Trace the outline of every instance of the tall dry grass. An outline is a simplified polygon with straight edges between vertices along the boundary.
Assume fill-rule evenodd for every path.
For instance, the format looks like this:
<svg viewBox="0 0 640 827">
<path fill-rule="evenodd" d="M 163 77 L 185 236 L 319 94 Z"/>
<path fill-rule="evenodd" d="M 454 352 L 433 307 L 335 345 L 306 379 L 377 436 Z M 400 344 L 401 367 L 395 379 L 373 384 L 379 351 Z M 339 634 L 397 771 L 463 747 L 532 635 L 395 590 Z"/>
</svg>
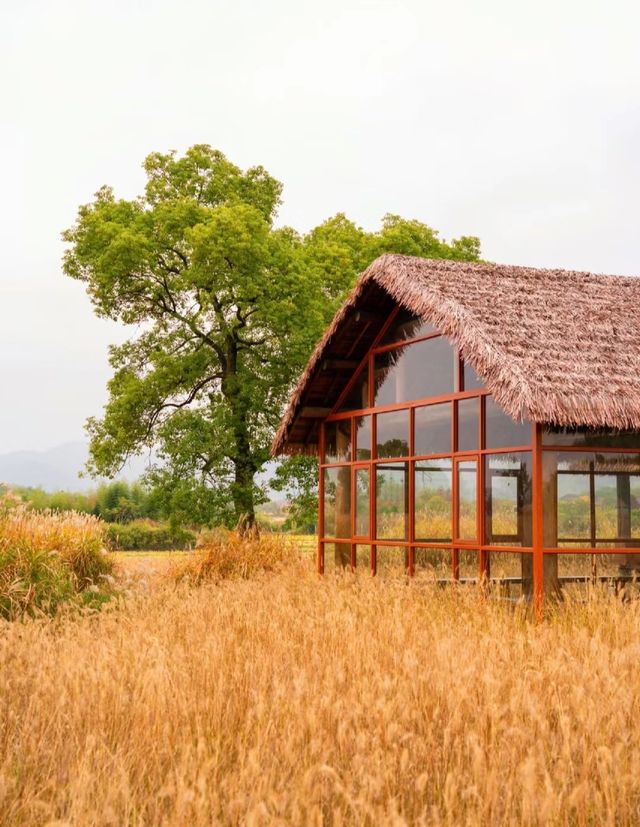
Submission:
<svg viewBox="0 0 640 827">
<path fill-rule="evenodd" d="M 581 606 L 559 606 L 542 626 L 531 625 L 524 611 L 480 600 L 475 592 L 445 592 L 423 582 L 348 575 L 319 579 L 300 561 L 278 573 L 202 586 L 164 585 L 93 615 L 2 626 L 0 636 L 0 824 L 15 825 L 406 824 L 637 824 L 640 811 L 640 732 L 637 723 L 640 700 L 640 605 L 603 598 Z"/>
<path fill-rule="evenodd" d="M 26 615 L 35 616 L 45 613 L 54 613 L 61 604 L 83 595 L 94 601 L 99 598 L 100 588 L 105 586 L 104 577 L 111 574 L 114 565 L 104 550 L 105 526 L 97 517 L 73 512 L 36 512 L 2 497 L 0 501 L 0 618 L 12 620 Z"/>
<path fill-rule="evenodd" d="M 257 536 L 241 536 L 234 532 L 219 530 L 204 538 L 196 551 L 182 562 L 172 567 L 171 577 L 178 582 L 185 581 L 195 585 L 206 583 L 214 583 L 229 579 L 248 579 L 257 575 L 280 570 L 284 564 L 293 563 L 297 557 L 297 544 L 286 536 L 267 533 Z"/>
</svg>

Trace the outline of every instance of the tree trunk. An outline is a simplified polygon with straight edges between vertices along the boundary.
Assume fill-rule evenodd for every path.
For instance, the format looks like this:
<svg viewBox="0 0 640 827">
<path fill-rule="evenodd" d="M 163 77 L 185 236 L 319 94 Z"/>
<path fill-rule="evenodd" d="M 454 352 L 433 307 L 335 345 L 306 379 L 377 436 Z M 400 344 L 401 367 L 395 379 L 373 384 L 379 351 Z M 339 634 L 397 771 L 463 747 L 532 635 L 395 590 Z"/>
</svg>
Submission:
<svg viewBox="0 0 640 827">
<path fill-rule="evenodd" d="M 231 410 L 233 422 L 233 432 L 235 477 L 232 489 L 232 495 L 238 531 L 241 536 L 256 536 L 258 532 L 255 513 L 254 493 L 253 489 L 256 466 L 251 454 L 248 421 L 248 405 L 243 396 L 237 373 L 237 361 L 238 357 L 237 344 L 230 336 L 227 343 L 227 361 L 225 374 L 222 383 L 222 392 Z"/>
<path fill-rule="evenodd" d="M 253 488 L 255 470 L 252 463 L 240 458 L 235 460 L 235 483 L 233 489 L 234 508 L 237 521 L 237 531 L 242 536 L 257 536 L 259 532 L 256 521 Z"/>
</svg>

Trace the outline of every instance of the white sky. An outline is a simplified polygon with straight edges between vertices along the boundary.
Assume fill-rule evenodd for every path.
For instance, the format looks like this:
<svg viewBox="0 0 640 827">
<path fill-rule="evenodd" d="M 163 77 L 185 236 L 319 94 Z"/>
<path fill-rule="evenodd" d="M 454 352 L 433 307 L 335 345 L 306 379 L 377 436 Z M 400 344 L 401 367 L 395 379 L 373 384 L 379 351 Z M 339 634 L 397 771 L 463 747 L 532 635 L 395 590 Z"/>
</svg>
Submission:
<svg viewBox="0 0 640 827">
<path fill-rule="evenodd" d="M 124 338 L 122 329 L 95 318 L 81 285 L 62 276 L 60 231 L 74 222 L 76 210 L 105 182 L 126 198 L 139 194 L 144 182 L 141 163 L 148 152 L 210 142 L 243 167 L 260 163 L 285 184 L 281 220 L 303 231 L 340 210 L 369 229 L 388 211 L 423 220 L 449 236 L 479 234 L 485 258 L 502 262 L 630 274 L 640 273 L 640 249 L 637 241 L 640 182 L 640 6 L 634 2 L 574 0 L 388 0 L 325 0 L 313 3 L 302 0 L 185 0 L 166 2 L 72 0 L 0 0 L 0 245 L 0 452 L 21 448 L 43 448 L 84 437 L 83 420 L 99 413 L 106 399 L 107 343 Z"/>
</svg>

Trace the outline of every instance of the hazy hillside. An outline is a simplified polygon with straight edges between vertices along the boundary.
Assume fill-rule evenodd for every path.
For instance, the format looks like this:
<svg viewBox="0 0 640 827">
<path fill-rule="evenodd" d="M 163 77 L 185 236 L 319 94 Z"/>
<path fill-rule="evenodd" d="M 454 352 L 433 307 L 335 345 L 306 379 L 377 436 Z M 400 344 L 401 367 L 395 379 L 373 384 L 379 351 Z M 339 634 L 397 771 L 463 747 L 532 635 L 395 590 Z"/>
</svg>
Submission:
<svg viewBox="0 0 640 827">
<path fill-rule="evenodd" d="M 80 491 L 87 490 L 95 487 L 97 481 L 87 477 L 80 478 L 79 474 L 88 459 L 88 446 L 82 442 L 71 442 L 43 451 L 24 450 L 0 454 L 0 481 L 16 485 L 40 487 L 50 491 L 62 489 Z M 140 476 L 146 468 L 147 458 L 137 458 L 128 465 L 121 476 L 126 479 L 133 480 Z"/>
</svg>

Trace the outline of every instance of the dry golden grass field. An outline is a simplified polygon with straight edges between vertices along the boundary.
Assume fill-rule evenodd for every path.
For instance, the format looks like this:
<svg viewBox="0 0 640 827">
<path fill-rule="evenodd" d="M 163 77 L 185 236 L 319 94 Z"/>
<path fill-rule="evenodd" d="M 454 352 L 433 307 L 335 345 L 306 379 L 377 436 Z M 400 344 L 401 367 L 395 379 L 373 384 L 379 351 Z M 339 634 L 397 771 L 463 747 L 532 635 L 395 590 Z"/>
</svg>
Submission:
<svg viewBox="0 0 640 827">
<path fill-rule="evenodd" d="M 198 564 L 187 554 L 145 576 L 118 556 L 125 595 L 96 610 L 74 608 L 46 618 L 0 623 L 0 825 L 171 825 L 637 824 L 640 819 L 640 605 L 603 597 L 582 605 L 562 605 L 536 627 L 523 609 L 480 599 L 476 591 L 443 591 L 424 580 L 347 574 L 318 579 L 307 557 L 298 560 L 267 541 L 271 571 L 263 572 L 260 555 L 245 547 L 239 563 L 214 548 Z"/>
</svg>

